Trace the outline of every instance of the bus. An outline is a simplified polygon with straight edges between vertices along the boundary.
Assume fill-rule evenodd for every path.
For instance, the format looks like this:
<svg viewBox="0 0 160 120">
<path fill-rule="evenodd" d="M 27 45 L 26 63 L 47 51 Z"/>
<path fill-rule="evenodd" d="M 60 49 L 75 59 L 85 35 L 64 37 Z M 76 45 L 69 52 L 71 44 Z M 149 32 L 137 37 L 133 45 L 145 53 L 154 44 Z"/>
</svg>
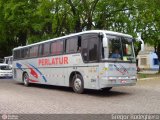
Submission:
<svg viewBox="0 0 160 120">
<path fill-rule="evenodd" d="M 83 93 L 85 89 L 105 90 L 109 91 L 112 87 L 123 86 L 131 86 L 136 84 L 137 80 L 136 60 L 133 43 L 137 40 L 130 35 L 111 31 L 103 30 L 89 30 L 64 36 L 24 46 L 21 46 L 13 49 L 13 79 L 19 82 L 22 82 L 26 87 L 33 83 L 48 85 L 63 86 L 72 87 L 74 92 L 79 93 Z M 138 39 L 139 41 L 143 41 Z"/>
</svg>

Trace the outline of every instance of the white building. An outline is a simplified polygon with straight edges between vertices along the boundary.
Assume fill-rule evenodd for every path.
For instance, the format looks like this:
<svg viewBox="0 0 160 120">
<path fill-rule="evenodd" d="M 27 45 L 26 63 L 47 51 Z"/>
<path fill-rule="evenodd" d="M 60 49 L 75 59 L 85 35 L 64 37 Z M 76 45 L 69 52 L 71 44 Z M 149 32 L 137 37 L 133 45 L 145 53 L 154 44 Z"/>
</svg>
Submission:
<svg viewBox="0 0 160 120">
<path fill-rule="evenodd" d="M 143 53 L 141 50 L 139 53 L 137 57 L 138 61 L 138 65 L 140 69 L 156 70 L 159 70 L 159 64 L 158 57 L 156 53 L 154 53 L 154 47 L 152 47 L 146 44 L 144 48 L 144 49 Z"/>
</svg>

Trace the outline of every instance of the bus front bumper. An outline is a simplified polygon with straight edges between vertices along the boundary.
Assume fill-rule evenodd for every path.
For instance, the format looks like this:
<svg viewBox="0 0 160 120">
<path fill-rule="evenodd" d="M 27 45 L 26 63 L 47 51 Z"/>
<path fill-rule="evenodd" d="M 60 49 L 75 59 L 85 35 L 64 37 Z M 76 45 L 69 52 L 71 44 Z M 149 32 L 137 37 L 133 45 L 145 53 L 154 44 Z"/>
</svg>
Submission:
<svg viewBox="0 0 160 120">
<path fill-rule="evenodd" d="M 103 79 L 101 80 L 102 82 L 100 84 L 100 88 L 112 87 L 123 86 L 131 86 L 136 85 L 137 79 L 136 77 L 129 77 L 131 78 L 123 77 L 105 77 L 100 79 Z"/>
</svg>

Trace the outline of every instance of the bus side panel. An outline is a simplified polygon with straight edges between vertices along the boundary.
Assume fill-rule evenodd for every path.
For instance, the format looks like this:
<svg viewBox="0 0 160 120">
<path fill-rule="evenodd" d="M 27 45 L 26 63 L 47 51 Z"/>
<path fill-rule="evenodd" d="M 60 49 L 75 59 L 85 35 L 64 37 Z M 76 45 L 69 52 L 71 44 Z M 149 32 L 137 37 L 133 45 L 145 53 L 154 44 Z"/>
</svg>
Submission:
<svg viewBox="0 0 160 120">
<path fill-rule="evenodd" d="M 23 82 L 22 79 L 22 73 L 23 75 L 22 71 L 16 68 L 14 68 L 13 71 L 13 79 L 19 82 Z"/>
<path fill-rule="evenodd" d="M 71 54 L 73 55 L 68 55 L 69 61 L 67 73 L 68 74 L 64 74 L 68 76 L 65 77 L 65 84 L 68 86 L 67 82 L 68 84 L 69 82 L 69 76 L 70 76 L 72 72 L 79 72 L 81 75 L 83 79 L 84 83 L 84 88 L 89 89 L 99 89 L 98 75 L 99 73 L 98 68 L 98 64 L 94 63 L 90 63 L 88 64 L 87 62 L 87 64 L 83 62 L 81 54 Z"/>
<path fill-rule="evenodd" d="M 90 65 L 84 68 L 84 73 L 83 77 L 84 81 L 84 88 L 91 89 L 100 89 L 99 86 L 99 75 L 98 77 L 99 74 L 98 65 L 94 64 L 88 64 Z"/>
<path fill-rule="evenodd" d="M 29 79 L 31 83 L 47 84 L 61 86 L 69 86 L 70 80 L 69 82 L 69 78 L 72 72 L 76 71 L 80 73 L 82 75 L 84 82 L 84 88 L 91 89 L 100 89 L 99 86 L 99 77 L 98 79 L 99 72 L 98 65 L 100 63 L 83 63 L 82 57 L 80 53 L 76 54 L 73 54 L 57 56 L 54 56 L 39 58 L 28 59 L 16 61 L 16 63 L 14 60 L 14 66 L 16 75 L 15 75 L 14 79 L 20 82 L 22 82 L 22 80 L 23 72 L 27 72 L 28 76 L 29 74 Z M 57 61 L 62 58 L 63 58 L 65 57 L 67 61 L 63 62 L 65 64 L 57 64 L 61 61 Z M 57 59 L 55 58 L 58 58 L 56 62 L 55 60 L 54 62 L 52 61 Z"/>
<path fill-rule="evenodd" d="M 13 61 L 13 79 L 19 82 L 23 82 L 22 80 L 22 76 L 23 72 L 22 74 L 23 71 L 18 68 L 17 69 L 16 63 L 17 62 Z M 18 62 L 19 62 L 19 61 L 18 60 Z"/>
<path fill-rule="evenodd" d="M 99 84 L 98 71 L 97 73 L 98 69 L 98 68 L 94 66 L 90 65 L 92 66 L 76 66 L 76 69 L 72 68 L 68 68 L 68 75 L 66 76 L 70 76 L 72 74 L 70 73 L 76 72 L 80 73 L 81 77 L 82 76 L 84 83 L 84 88 L 89 89 L 99 89 Z M 65 79 L 66 83 L 68 83 L 69 77 Z"/>
</svg>

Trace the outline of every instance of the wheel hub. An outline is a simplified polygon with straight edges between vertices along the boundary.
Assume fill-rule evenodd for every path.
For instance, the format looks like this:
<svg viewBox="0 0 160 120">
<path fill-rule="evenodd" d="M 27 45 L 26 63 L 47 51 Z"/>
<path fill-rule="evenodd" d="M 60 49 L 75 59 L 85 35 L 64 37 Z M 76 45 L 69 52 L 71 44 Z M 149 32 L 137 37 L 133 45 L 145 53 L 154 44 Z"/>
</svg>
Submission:
<svg viewBox="0 0 160 120">
<path fill-rule="evenodd" d="M 74 85 L 76 90 L 80 90 L 81 88 L 81 84 L 82 86 L 81 80 L 78 78 L 76 78 L 75 82 L 74 80 Z"/>
</svg>

